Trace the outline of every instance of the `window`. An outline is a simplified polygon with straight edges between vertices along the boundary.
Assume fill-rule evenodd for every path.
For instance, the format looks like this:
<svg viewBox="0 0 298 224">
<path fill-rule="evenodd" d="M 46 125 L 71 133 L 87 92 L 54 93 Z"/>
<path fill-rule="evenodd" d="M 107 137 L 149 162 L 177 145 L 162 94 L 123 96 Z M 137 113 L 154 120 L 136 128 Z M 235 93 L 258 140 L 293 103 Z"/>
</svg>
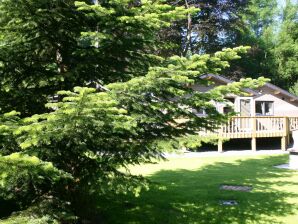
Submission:
<svg viewBox="0 0 298 224">
<path fill-rule="evenodd" d="M 225 98 L 226 102 L 227 101 L 223 108 L 223 113 L 226 114 L 234 112 L 235 98 L 229 97 Z"/>
<path fill-rule="evenodd" d="M 256 115 L 269 116 L 273 115 L 273 101 L 256 101 L 255 104 L 255 109 Z"/>
<path fill-rule="evenodd" d="M 230 97 L 226 97 L 225 100 L 227 100 L 227 101 L 232 103 L 233 105 L 235 102 L 235 98 Z"/>
<path fill-rule="evenodd" d="M 234 111 L 233 107 L 229 106 L 225 106 L 224 108 L 223 106 L 223 113 L 226 114 L 234 112 Z"/>
<path fill-rule="evenodd" d="M 206 116 L 207 115 L 205 109 L 201 108 L 198 110 L 193 109 L 193 111 L 192 111 L 195 115 L 200 117 L 201 116 Z"/>
</svg>

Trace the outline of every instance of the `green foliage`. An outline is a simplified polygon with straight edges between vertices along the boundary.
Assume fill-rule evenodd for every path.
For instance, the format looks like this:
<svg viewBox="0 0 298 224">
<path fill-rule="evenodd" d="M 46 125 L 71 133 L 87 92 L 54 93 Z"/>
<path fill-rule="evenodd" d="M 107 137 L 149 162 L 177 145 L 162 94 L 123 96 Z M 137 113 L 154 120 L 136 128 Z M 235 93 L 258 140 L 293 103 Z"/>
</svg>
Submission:
<svg viewBox="0 0 298 224">
<path fill-rule="evenodd" d="M 130 191 L 138 195 L 142 189 L 147 188 L 147 182 L 140 176 L 134 176 L 122 170 L 131 165 L 151 162 L 154 159 L 162 158 L 163 147 L 161 142 L 167 141 L 172 142 L 175 149 L 183 145 L 192 147 L 200 144 L 201 140 L 200 136 L 194 137 L 199 130 L 212 130 L 227 119 L 227 116 L 219 113 L 212 101 L 221 102 L 227 102 L 224 98 L 227 94 L 244 94 L 241 89 L 249 87 L 253 88 L 264 84 L 267 80 L 263 78 L 256 80 L 248 79 L 222 86 L 216 87 L 205 93 L 195 91 L 191 86 L 195 84 L 210 85 L 211 83 L 201 79 L 201 74 L 216 73 L 229 66 L 228 60 L 239 59 L 238 53 L 246 52 L 247 47 L 239 47 L 234 49 L 225 49 L 212 55 L 194 55 L 188 58 L 175 56 L 163 61 L 163 66 L 150 67 L 147 75 L 134 78 L 126 82 L 117 82 L 104 86 L 105 92 L 97 92 L 94 88 L 77 87 L 72 91 L 61 91 L 57 93 L 63 98 L 60 102 L 46 104 L 52 111 L 48 113 L 33 116 L 19 120 L 19 127 L 7 129 L 13 131 L 14 137 L 22 150 L 22 154 L 12 154 L 8 156 L 1 157 L 2 189 L 1 197 L 9 199 L 13 198 L 25 203 L 36 200 L 43 195 L 57 195 L 70 202 L 77 212 L 81 210 L 81 202 L 93 194 L 126 193 Z M 196 115 L 195 110 L 205 109 L 208 115 L 203 118 Z M 187 145 L 186 140 L 192 138 Z"/>
<path fill-rule="evenodd" d="M 153 1 L 144 1 L 140 4 L 132 0 L 118 1 L 100 1 L 97 6 L 88 1 L 76 2 L 72 0 L 34 0 L 13 2 L 8 0 L 3 0 L 0 4 L 1 17 L 0 22 L 2 29 L 0 37 L 0 80 L 1 84 L 0 93 L 1 98 L 0 107 L 6 112 L 14 109 L 21 112 L 23 116 L 38 113 L 45 111 L 44 105 L 47 101 L 47 97 L 59 90 L 70 90 L 75 86 L 82 86 L 91 81 L 106 83 L 127 80 L 137 75 L 144 75 L 150 65 L 159 63 L 160 58 L 152 54 L 157 49 L 162 47 L 157 38 L 157 32 L 162 28 L 170 25 L 172 21 L 183 18 L 187 13 L 192 13 L 195 9 L 185 9 L 181 7 L 176 8 L 165 4 L 163 0 Z"/>
<path fill-rule="evenodd" d="M 120 192 L 132 191 L 138 194 L 140 184 L 146 186 L 146 182 L 140 176 L 136 178 L 119 171 L 118 167 L 144 162 L 157 155 L 152 138 L 144 145 L 145 135 L 140 137 L 138 123 L 129 113 L 112 93 L 95 93 L 95 89 L 81 88 L 77 87 L 73 92 L 66 90 L 72 90 L 75 86 L 83 86 L 90 82 L 105 83 L 128 80 L 133 77 L 145 75 L 150 65 L 162 64 L 162 58 L 152 54 L 161 46 L 156 34 L 160 29 L 170 25 L 174 21 L 198 10 L 192 8 L 174 7 L 167 5 L 162 1 L 144 1 L 140 3 L 132 0 L 122 1 L 100 1 L 94 6 L 91 1 L 53 0 L 21 1 L 13 2 L 6 0 L 0 2 L 1 17 L 0 22 L 2 29 L 0 36 L 0 99 L 0 107 L 3 112 L 14 110 L 20 111 L 22 117 L 34 114 L 39 114 L 20 120 L 16 114 L 0 116 L 1 132 L 1 170 L 3 174 L 1 181 L 1 198 L 17 200 L 24 207 L 44 195 L 57 195 L 61 198 L 69 199 L 78 212 L 81 208 L 80 202 L 93 193 Z M 55 92 L 61 90 L 65 90 L 59 93 L 64 101 L 54 104 L 48 104 L 47 114 L 40 114 L 45 111 L 44 105 Z M 12 153 L 21 151 L 21 155 Z"/>
<path fill-rule="evenodd" d="M 20 119 L 18 113 L 13 112 L 0 116 L 0 144 L 1 148 L 0 165 L 0 198 L 17 200 L 24 210 L 29 205 L 33 207 L 49 198 L 55 198 L 63 204 L 69 205 L 76 214 L 83 214 L 82 202 L 87 201 L 94 195 L 103 195 L 132 192 L 137 196 L 142 189 L 147 189 L 149 183 L 141 176 L 135 176 L 126 171 L 129 165 L 148 163 L 161 158 L 164 148 L 163 141 L 171 142 L 174 149 L 184 146 L 193 147 L 200 144 L 202 138 L 196 135 L 199 131 L 214 130 L 229 117 L 217 111 L 213 102 L 229 103 L 224 98 L 229 94 L 245 95 L 242 88 L 253 88 L 264 84 L 268 80 L 262 77 L 257 80 L 248 79 L 214 88 L 207 92 L 201 93 L 194 90 L 193 85 L 209 85 L 213 83 L 201 79 L 202 74 L 218 74 L 229 66 L 229 61 L 240 58 L 239 54 L 246 53 L 248 47 L 227 48 L 214 54 L 192 55 L 186 57 L 172 56 L 165 59 L 153 54 L 164 47 L 157 34 L 161 30 L 173 22 L 198 11 L 197 9 L 170 6 L 161 1 L 142 1 L 124 0 L 99 1 L 95 6 L 88 1 L 75 2 L 71 0 L 45 0 L 11 1 L 5 0 L 0 3 L 2 33 L 0 35 L 0 106 L 3 112 L 18 108 L 24 117 Z M 45 205 L 45 212 L 34 217 L 35 221 L 26 215 L 35 212 L 29 208 L 15 217 L 23 222 L 54 222 L 64 220 L 59 216 L 46 215 L 53 210 Z M 58 102 L 46 103 L 47 113 L 44 113 L 44 102 L 58 90 Z M 99 88 L 75 87 L 84 85 L 90 82 L 95 82 Z M 205 110 L 208 115 L 203 118 L 196 115 L 196 111 Z"/>
<path fill-rule="evenodd" d="M 3 0 L 0 4 L 1 17 L 0 22 L 2 29 L 0 39 L 0 46 L 1 100 L 0 107 L 5 111 L 15 109 L 24 115 L 44 111 L 43 105 L 47 100 L 48 95 L 57 90 L 58 86 L 66 87 L 63 83 L 64 78 L 72 84 L 73 79 L 68 78 L 70 74 L 66 71 L 62 71 L 65 66 L 71 67 L 71 64 L 79 59 L 76 56 L 70 57 L 74 52 L 74 47 L 80 35 L 79 21 L 83 22 L 82 16 L 75 12 L 75 8 L 72 0 L 68 0 L 64 1 L 60 0 L 49 1 L 43 0 L 31 1 L 20 1 L 14 2 L 7 0 Z M 63 61 L 59 56 L 63 57 Z"/>
<path fill-rule="evenodd" d="M 276 82 L 280 83 L 283 86 L 288 89 L 292 87 L 292 92 L 297 94 L 298 64 L 297 65 L 298 49 L 298 23 L 297 19 L 298 9 L 298 3 L 291 3 L 291 1 L 287 1 L 285 7 L 283 11 L 283 18 L 279 34 L 278 33 L 276 46 L 273 50 L 274 58 L 274 62 L 275 66 L 274 67 L 275 71 L 273 71 L 275 75 Z"/>
<path fill-rule="evenodd" d="M 251 46 L 251 50 L 239 60 L 230 63 L 231 66 L 223 70 L 221 74 L 233 80 L 238 80 L 244 77 L 250 77 L 255 78 L 263 76 L 271 79 L 273 83 L 295 94 L 296 90 L 295 84 L 297 81 L 297 18 L 297 1 L 285 1 L 285 7 L 280 1 L 274 0 L 227 1 L 216 0 L 204 1 L 200 0 L 190 1 L 174 1 L 168 0 L 168 4 L 190 7 L 196 7 L 200 9 L 197 13 L 191 14 L 183 20 L 177 21 L 170 27 L 162 30 L 160 34 L 160 38 L 167 41 L 170 49 L 161 49 L 158 53 L 168 56 L 172 53 L 179 55 L 187 55 L 209 53 L 213 53 L 221 48 L 243 45 Z"/>
<path fill-rule="evenodd" d="M 77 217 L 73 215 L 69 208 L 69 204 L 58 199 L 52 197 L 48 197 L 41 200 L 35 203 L 31 206 L 25 210 L 18 212 L 14 213 L 9 217 L 0 221 L 1 224 L 20 224 L 18 223 L 27 224 L 49 224 L 49 223 L 53 224 L 66 223 L 70 224 L 72 223 L 76 223 Z"/>
<path fill-rule="evenodd" d="M 290 89 L 291 93 L 292 93 L 298 96 L 298 82 L 296 82 Z"/>
<path fill-rule="evenodd" d="M 55 111 L 45 114 L 37 115 L 23 119 L 23 125 L 14 132 L 18 137 L 18 141 L 22 148 L 44 160 L 53 162 L 54 166 L 74 176 L 73 190 L 90 185 L 94 188 L 100 189 L 104 192 L 109 191 L 122 192 L 135 189 L 131 187 L 135 179 L 131 176 L 120 172 L 119 168 L 129 165 L 150 162 L 152 158 L 159 158 L 162 149 L 157 146 L 159 141 L 171 140 L 193 134 L 201 130 L 212 130 L 228 118 L 224 115 L 219 113 L 210 101 L 225 102 L 224 96 L 230 93 L 241 94 L 243 88 L 257 87 L 265 83 L 266 79 L 253 80 L 248 79 L 215 88 L 205 93 L 195 91 L 188 86 L 198 83 L 207 83 L 199 77 L 201 73 L 218 72 L 223 68 L 228 66 L 227 60 L 238 59 L 237 52 L 243 52 L 246 48 L 240 47 L 233 49 L 226 49 L 213 55 L 195 55 L 189 58 L 173 57 L 164 62 L 164 67 L 152 67 L 146 76 L 134 78 L 126 82 L 114 83 L 104 87 L 109 90 L 105 92 L 97 92 L 91 88 L 75 87 L 74 92 L 68 91 L 61 91 L 57 94 L 65 96 L 61 102 L 46 104 Z M 209 114 L 206 118 L 199 117 L 192 111 L 203 109 Z M 128 189 L 125 185 L 130 180 Z"/>
<path fill-rule="evenodd" d="M 11 112 L 0 115 L 0 156 L 8 154 L 12 152 L 18 151 L 19 147 L 13 135 L 14 130 L 16 130 L 20 125 L 19 121 L 20 123 L 19 113 L 15 111 L 11 111 Z"/>
<path fill-rule="evenodd" d="M 248 6 L 244 11 L 242 15 L 244 20 L 250 31 L 253 36 L 257 37 L 261 37 L 266 31 L 274 22 L 275 19 L 278 12 L 277 4 L 278 4 L 276 0 L 250 0 L 248 4 Z"/>
<path fill-rule="evenodd" d="M 264 84 L 265 79 L 253 80 L 249 79 L 215 88 L 205 93 L 196 92 L 189 86 L 195 84 L 209 84 L 200 78 L 201 74 L 219 72 L 228 65 L 228 61 L 239 58 L 238 54 L 247 51 L 246 47 L 240 47 L 233 49 L 226 49 L 213 55 L 195 55 L 188 58 L 174 56 L 163 62 L 163 67 L 152 67 L 146 76 L 137 77 L 125 82 L 113 83 L 104 87 L 109 91 L 98 92 L 94 89 L 77 87 L 73 91 L 61 91 L 57 93 L 64 98 L 60 102 L 46 104 L 54 111 L 22 119 L 20 127 L 13 130 L 19 145 L 27 155 L 13 154 L 2 158 L 3 174 L 2 178 L 3 196 L 8 198 L 29 197 L 28 201 L 46 193 L 53 194 L 61 190 L 61 183 L 56 186 L 56 182 L 63 181 L 66 191 L 63 195 L 69 199 L 82 193 L 84 198 L 86 192 L 100 192 L 104 194 L 108 192 L 124 193 L 128 191 L 132 191 L 138 194 L 140 185 L 146 187 L 146 182 L 140 177 L 134 177 L 118 169 L 129 165 L 149 162 L 154 158 L 160 158 L 163 148 L 158 146 L 160 141 L 172 140 L 179 141 L 202 130 L 212 130 L 228 118 L 224 115 L 220 114 L 210 101 L 225 102 L 224 96 L 229 93 L 242 94 L 242 88 L 255 87 Z M 192 111 L 203 109 L 209 114 L 206 118 L 199 117 Z M 9 166 L 13 168 L 5 172 Z M 47 161 L 52 163 L 45 163 L 41 161 Z"/>
<path fill-rule="evenodd" d="M 170 41 L 172 44 L 169 50 L 162 52 L 168 56 L 170 51 L 173 54 L 187 56 L 185 55 L 208 53 L 213 53 L 227 47 L 233 47 L 241 44 L 235 43 L 239 37 L 239 33 L 243 26 L 243 23 L 241 17 L 241 13 L 248 4 L 248 1 L 236 0 L 189 0 L 178 1 L 172 0 L 167 0 L 168 3 L 175 6 L 178 5 L 186 8 L 193 7 L 200 9 L 198 12 L 191 14 L 183 20 L 176 21 L 171 27 L 165 29 L 160 33 L 160 37 L 169 43 Z"/>
<path fill-rule="evenodd" d="M 273 60 L 271 51 L 274 46 L 277 23 L 276 21 L 279 14 L 278 6 L 276 0 L 252 0 L 247 2 L 247 4 L 241 13 L 241 19 L 243 24 L 241 28 L 238 36 L 235 41 L 236 46 L 240 44 L 251 46 L 250 51 L 239 61 L 231 63 L 231 68 L 227 69 L 224 73 L 226 75 L 233 78 L 250 77 L 254 78 L 264 76 L 273 79 L 275 78 L 272 74 Z"/>
<path fill-rule="evenodd" d="M 55 168 L 52 163 L 48 162 L 41 162 L 38 158 L 34 156 L 30 156 L 18 153 L 13 153 L 8 156 L 0 156 L 0 197 L 6 200 L 15 200 L 21 205 L 25 204 L 30 203 L 35 199 L 40 196 L 47 193 L 52 190 L 54 185 L 58 183 L 62 179 L 69 179 L 72 177 L 66 173 Z"/>
</svg>

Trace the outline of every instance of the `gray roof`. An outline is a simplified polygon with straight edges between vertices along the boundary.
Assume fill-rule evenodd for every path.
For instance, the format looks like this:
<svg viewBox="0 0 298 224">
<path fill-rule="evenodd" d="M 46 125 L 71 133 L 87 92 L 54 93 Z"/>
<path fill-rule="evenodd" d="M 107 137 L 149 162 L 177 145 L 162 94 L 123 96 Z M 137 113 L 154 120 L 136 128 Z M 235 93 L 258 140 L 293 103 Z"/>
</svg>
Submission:
<svg viewBox="0 0 298 224">
<path fill-rule="evenodd" d="M 283 95 L 284 95 L 296 101 L 298 101 L 298 96 L 295 95 L 277 86 L 272 84 L 273 83 L 267 83 L 263 86 L 265 86 L 273 90 L 281 92 L 279 93 Z M 235 82 L 225 77 L 220 75 L 210 74 L 206 74 L 201 76 L 202 79 L 207 79 L 211 78 L 227 84 L 230 83 Z M 247 88 L 243 90 L 246 92 L 251 93 L 255 95 L 259 95 L 259 92 L 252 89 Z"/>
</svg>

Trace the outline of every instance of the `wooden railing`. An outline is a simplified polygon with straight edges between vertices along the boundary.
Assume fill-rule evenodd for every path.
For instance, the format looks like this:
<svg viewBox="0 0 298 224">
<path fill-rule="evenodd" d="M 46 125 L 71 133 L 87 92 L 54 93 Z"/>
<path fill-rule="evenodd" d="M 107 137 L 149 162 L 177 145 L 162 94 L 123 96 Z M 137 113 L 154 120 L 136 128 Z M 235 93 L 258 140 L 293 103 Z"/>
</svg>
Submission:
<svg viewBox="0 0 298 224">
<path fill-rule="evenodd" d="M 219 134 L 223 137 L 230 138 L 240 138 L 261 137 L 269 137 L 288 136 L 289 132 L 295 129 L 298 129 L 298 117 L 293 117 L 269 116 L 260 116 L 258 117 L 232 117 L 226 124 L 222 126 L 220 132 L 219 130 Z"/>
<path fill-rule="evenodd" d="M 289 117 L 290 131 L 297 130 L 298 128 L 298 117 Z"/>
<path fill-rule="evenodd" d="M 281 149 L 286 150 L 287 146 L 290 141 L 290 135 L 292 131 L 298 129 L 298 117 L 267 116 L 259 116 L 257 117 L 232 117 L 227 123 L 223 125 L 218 129 L 214 131 L 208 131 L 204 130 L 200 131 L 199 135 L 216 135 L 218 138 L 218 151 L 221 152 L 223 151 L 223 139 L 244 138 L 251 138 L 251 147 L 254 152 L 256 149 L 256 139 L 264 137 L 281 137 Z"/>
</svg>

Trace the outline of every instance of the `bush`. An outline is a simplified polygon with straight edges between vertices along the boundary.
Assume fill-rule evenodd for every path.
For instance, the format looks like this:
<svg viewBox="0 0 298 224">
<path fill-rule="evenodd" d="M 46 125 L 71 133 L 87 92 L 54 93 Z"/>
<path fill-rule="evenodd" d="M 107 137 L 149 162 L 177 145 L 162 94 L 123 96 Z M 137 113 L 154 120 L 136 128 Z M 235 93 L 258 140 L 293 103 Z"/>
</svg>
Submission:
<svg viewBox="0 0 298 224">
<path fill-rule="evenodd" d="M 65 223 L 69 224 L 76 223 L 77 217 L 73 215 L 69 208 L 69 204 L 55 198 L 44 198 L 38 203 L 34 204 L 25 210 L 13 213 L 9 218 L 0 220 L 0 224 L 56 224 Z"/>
</svg>

